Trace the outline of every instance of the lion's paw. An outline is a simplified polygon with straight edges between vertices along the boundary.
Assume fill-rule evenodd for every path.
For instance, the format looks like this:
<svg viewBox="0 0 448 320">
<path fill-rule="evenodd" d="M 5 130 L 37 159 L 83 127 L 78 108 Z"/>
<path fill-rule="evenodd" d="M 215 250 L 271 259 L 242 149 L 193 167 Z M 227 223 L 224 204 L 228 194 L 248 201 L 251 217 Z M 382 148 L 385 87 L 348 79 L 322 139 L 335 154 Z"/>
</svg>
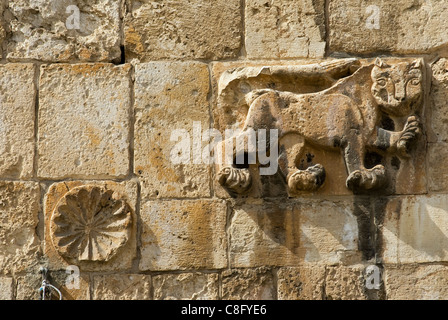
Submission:
<svg viewBox="0 0 448 320">
<path fill-rule="evenodd" d="M 398 154 L 406 158 L 410 157 L 409 153 L 412 146 L 415 142 L 418 136 L 421 132 L 420 125 L 420 121 L 418 117 L 414 116 L 409 117 L 404 129 L 397 143 L 397 150 Z"/>
<path fill-rule="evenodd" d="M 238 169 L 231 167 L 225 167 L 221 169 L 217 175 L 217 179 L 220 184 L 228 190 L 238 194 L 242 194 L 246 192 L 250 189 L 252 180 L 250 173 L 248 169 Z"/>
<path fill-rule="evenodd" d="M 365 190 L 377 189 L 385 185 L 386 181 L 386 172 L 384 166 L 378 165 L 371 169 L 357 170 L 351 173 L 347 179 L 346 184 L 350 190 L 355 191 L 360 189 Z"/>
<path fill-rule="evenodd" d="M 288 186 L 289 190 L 293 192 L 302 191 L 316 191 L 324 183 L 325 179 L 325 170 L 323 166 L 319 164 L 315 165 L 304 170 L 299 170 L 293 173 L 288 179 Z"/>
</svg>

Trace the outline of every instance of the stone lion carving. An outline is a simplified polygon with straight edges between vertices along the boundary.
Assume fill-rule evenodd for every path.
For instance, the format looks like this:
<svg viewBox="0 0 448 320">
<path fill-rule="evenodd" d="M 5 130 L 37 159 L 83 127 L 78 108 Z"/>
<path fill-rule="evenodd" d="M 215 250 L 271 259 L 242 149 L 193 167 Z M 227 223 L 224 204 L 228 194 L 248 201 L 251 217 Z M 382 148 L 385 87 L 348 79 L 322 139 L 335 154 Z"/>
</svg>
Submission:
<svg viewBox="0 0 448 320">
<path fill-rule="evenodd" d="M 370 168 L 365 168 L 364 161 L 367 148 L 374 148 L 396 153 L 402 157 L 408 157 L 410 149 L 420 133 L 420 122 L 418 114 L 423 100 L 423 61 L 419 59 L 412 61 L 401 61 L 390 65 L 378 58 L 373 64 L 359 67 L 353 74 L 343 77 L 330 87 L 318 92 L 301 94 L 271 89 L 262 89 L 249 92 L 245 98 L 249 107 L 242 134 L 249 129 L 278 129 L 279 140 L 278 144 L 279 152 L 278 164 L 287 184 L 290 193 L 301 191 L 315 191 L 325 182 L 325 169 L 320 163 L 303 170 L 299 169 L 299 160 L 303 155 L 304 145 L 308 143 L 317 147 L 332 150 L 340 150 L 344 158 L 348 176 L 345 184 L 351 191 L 364 190 L 371 190 L 383 187 L 387 182 L 385 167 L 380 164 Z M 223 164 L 218 167 L 217 179 L 229 192 L 242 194 L 251 188 L 251 177 L 249 169 L 241 166 Z M 392 128 L 382 128 L 381 123 L 385 116 L 393 121 Z M 216 147 L 225 152 L 225 140 Z M 251 150 L 244 149 L 245 154 Z M 395 130 L 401 126 L 402 130 Z"/>
</svg>

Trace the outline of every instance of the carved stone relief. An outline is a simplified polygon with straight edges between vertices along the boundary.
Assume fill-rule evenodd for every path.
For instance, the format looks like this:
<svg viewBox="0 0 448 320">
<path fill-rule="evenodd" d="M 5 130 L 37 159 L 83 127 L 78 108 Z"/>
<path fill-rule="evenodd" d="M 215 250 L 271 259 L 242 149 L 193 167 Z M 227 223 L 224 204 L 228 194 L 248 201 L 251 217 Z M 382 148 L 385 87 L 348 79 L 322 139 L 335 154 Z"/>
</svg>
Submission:
<svg viewBox="0 0 448 320">
<path fill-rule="evenodd" d="M 346 181 L 340 181 L 346 188 L 355 193 L 363 193 L 390 187 L 392 179 L 385 164 L 380 161 L 369 163 L 371 155 L 392 156 L 400 162 L 413 158 L 413 149 L 422 133 L 423 104 L 425 91 L 425 65 L 422 59 L 398 59 L 386 62 L 379 58 L 365 65 L 356 59 L 345 59 L 302 66 L 253 67 L 233 69 L 223 73 L 218 84 L 218 105 L 223 115 L 218 120 L 228 125 L 239 126 L 242 130 L 239 134 L 218 144 L 214 154 L 225 154 L 227 145 L 236 146 L 238 139 L 246 139 L 248 130 L 274 129 L 278 131 L 278 141 L 267 146 L 271 150 L 278 148 L 278 167 L 290 197 L 304 192 L 315 192 L 323 185 L 329 172 L 318 160 L 303 164 L 306 146 L 339 153 L 344 160 L 347 176 Z M 243 149 L 233 149 L 230 160 L 217 166 L 216 179 L 230 194 L 245 194 L 251 189 L 254 171 L 250 169 L 247 160 L 258 156 L 245 143 Z M 243 105 L 248 106 L 244 118 L 232 111 L 232 104 L 241 110 Z M 236 165 L 238 153 L 243 153 L 247 163 Z"/>
<path fill-rule="evenodd" d="M 132 213 L 129 204 L 112 190 L 97 186 L 88 185 L 75 188 L 66 193 L 58 202 L 51 217 L 51 239 L 54 246 L 60 255 L 69 261 L 91 261 L 108 262 L 127 243 L 130 237 L 132 226 Z"/>
</svg>

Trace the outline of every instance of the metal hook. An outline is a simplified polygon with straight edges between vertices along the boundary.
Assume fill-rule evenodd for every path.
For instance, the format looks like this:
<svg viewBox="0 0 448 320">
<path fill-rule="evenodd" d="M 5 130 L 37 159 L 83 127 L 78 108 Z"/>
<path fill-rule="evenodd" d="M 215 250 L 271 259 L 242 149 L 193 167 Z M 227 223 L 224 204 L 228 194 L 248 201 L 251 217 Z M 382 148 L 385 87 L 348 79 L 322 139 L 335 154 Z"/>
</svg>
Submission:
<svg viewBox="0 0 448 320">
<path fill-rule="evenodd" d="M 42 275 L 42 279 L 43 278 L 41 287 L 37 290 L 40 292 L 42 292 L 42 300 L 45 300 L 46 290 L 47 286 L 48 287 L 51 289 L 53 289 L 58 292 L 59 296 L 59 300 L 62 300 L 62 293 L 54 286 L 49 283 L 47 283 L 48 271 L 48 269 L 44 267 L 40 267 L 39 271 Z"/>
</svg>

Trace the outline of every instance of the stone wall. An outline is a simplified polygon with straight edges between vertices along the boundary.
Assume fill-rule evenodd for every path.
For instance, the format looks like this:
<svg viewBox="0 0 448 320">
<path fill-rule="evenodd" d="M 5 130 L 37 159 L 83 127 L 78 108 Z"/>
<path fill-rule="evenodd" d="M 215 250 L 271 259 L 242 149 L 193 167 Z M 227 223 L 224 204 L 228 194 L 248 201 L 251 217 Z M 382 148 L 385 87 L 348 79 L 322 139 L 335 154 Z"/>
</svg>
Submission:
<svg viewBox="0 0 448 320">
<path fill-rule="evenodd" d="M 62 291 L 64 299 L 448 299 L 448 163 L 444 160 L 448 153 L 448 4 L 442 0 L 365 1 L 361 0 L 158 0 L 0 0 L 0 36 L 1 44 L 0 89 L 0 299 L 38 299 L 42 278 L 40 268 L 48 268 L 50 282 Z M 255 178 L 249 195 L 232 196 L 217 181 L 217 167 L 199 162 L 175 163 L 170 159 L 178 141 L 172 139 L 172 132 L 177 129 L 185 138 L 214 127 L 220 131 L 243 124 L 248 108 L 237 104 L 236 91 L 269 88 L 313 92 L 312 82 L 288 77 L 288 73 L 255 76 L 253 83 L 242 82 L 223 91 L 223 75 L 250 67 L 277 66 L 289 68 L 357 56 L 363 65 L 370 65 L 378 56 L 387 61 L 423 58 L 426 78 L 422 132 L 410 157 L 387 156 L 382 159 L 386 168 L 394 171 L 393 188 L 359 194 L 346 188 L 347 173 L 341 154 L 311 147 L 306 150 L 327 167 L 327 178 L 322 188 L 289 197 L 280 174 Z M 191 159 L 209 143 L 191 139 Z M 81 272 L 77 281 L 67 267 L 76 266 Z M 221 108 L 223 101 L 231 103 L 229 108 Z M 314 83 L 326 87 L 324 79 Z"/>
</svg>

